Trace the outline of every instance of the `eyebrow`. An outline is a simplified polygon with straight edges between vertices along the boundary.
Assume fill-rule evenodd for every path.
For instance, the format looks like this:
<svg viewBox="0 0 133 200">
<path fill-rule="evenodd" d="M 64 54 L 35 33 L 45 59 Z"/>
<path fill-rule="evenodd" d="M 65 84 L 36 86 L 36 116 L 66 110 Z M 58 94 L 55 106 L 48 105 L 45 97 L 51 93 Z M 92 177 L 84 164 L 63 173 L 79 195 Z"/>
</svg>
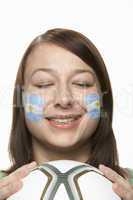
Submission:
<svg viewBox="0 0 133 200">
<path fill-rule="evenodd" d="M 31 78 L 36 72 L 40 71 L 47 72 L 49 72 L 55 75 L 56 73 L 57 72 L 53 69 L 47 68 L 39 68 L 35 70 L 34 70 L 31 75 Z M 74 74 L 83 73 L 91 73 L 95 78 L 95 73 L 89 69 L 77 69 L 73 71 Z"/>
</svg>

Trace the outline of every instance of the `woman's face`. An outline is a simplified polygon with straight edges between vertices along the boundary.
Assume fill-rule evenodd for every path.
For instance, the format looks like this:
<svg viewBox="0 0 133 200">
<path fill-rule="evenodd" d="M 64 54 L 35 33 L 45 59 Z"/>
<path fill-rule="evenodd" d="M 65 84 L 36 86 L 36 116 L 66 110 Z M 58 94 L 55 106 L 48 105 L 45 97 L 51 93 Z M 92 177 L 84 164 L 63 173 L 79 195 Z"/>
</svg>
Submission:
<svg viewBox="0 0 133 200">
<path fill-rule="evenodd" d="M 23 98 L 25 114 L 26 124 L 32 135 L 33 141 L 41 145 L 46 145 L 47 147 L 65 150 L 78 147 L 87 143 L 87 139 L 93 134 L 98 124 L 100 116 L 100 89 L 99 84 L 93 69 L 80 59 L 79 57 L 65 49 L 64 49 L 53 44 L 48 44 L 44 43 L 39 46 L 35 48 L 29 56 L 27 60 L 25 74 L 25 91 L 23 94 Z"/>
</svg>

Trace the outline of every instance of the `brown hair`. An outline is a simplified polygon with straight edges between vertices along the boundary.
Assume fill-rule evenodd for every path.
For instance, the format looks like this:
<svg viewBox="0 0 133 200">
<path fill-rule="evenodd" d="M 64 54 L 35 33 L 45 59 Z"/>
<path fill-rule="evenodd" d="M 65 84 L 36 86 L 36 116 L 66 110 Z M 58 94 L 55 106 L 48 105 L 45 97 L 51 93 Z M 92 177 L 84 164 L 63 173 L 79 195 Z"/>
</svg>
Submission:
<svg viewBox="0 0 133 200">
<path fill-rule="evenodd" d="M 102 58 L 99 52 L 92 42 L 82 34 L 73 30 L 58 28 L 48 30 L 48 31 L 41 35 L 40 35 L 33 40 L 27 49 L 23 57 L 19 67 L 15 84 L 13 104 L 13 119 L 11 132 L 9 144 L 9 152 L 13 165 L 6 172 L 10 173 L 21 166 L 30 162 L 33 160 L 32 147 L 31 139 L 31 135 L 26 125 L 24 117 L 24 112 L 22 104 L 22 87 L 24 83 L 24 74 L 27 58 L 33 49 L 38 45 L 42 43 L 50 43 L 55 44 L 68 50 L 78 56 L 86 63 L 92 67 L 95 72 L 101 86 L 102 98 L 103 105 L 101 109 L 101 115 L 99 123 L 95 132 L 89 140 L 91 141 L 91 148 L 90 157 L 88 163 L 96 167 L 100 164 L 104 164 L 109 167 L 116 171 L 121 175 L 124 176 L 124 171 L 120 168 L 118 158 L 116 143 L 112 127 L 113 103 L 112 95 L 112 91 L 108 74 L 106 67 Z"/>
</svg>

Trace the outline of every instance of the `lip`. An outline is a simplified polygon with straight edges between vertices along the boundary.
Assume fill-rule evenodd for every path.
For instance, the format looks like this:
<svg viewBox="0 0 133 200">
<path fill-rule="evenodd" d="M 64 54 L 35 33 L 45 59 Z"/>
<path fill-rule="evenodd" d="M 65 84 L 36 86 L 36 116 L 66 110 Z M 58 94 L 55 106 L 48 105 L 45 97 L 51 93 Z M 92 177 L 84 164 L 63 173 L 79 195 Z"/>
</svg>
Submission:
<svg viewBox="0 0 133 200">
<path fill-rule="evenodd" d="M 58 119 L 62 119 L 73 118 L 78 118 L 82 116 L 82 114 L 73 114 L 61 115 L 57 114 L 59 115 L 46 116 L 45 118 L 49 119 L 47 120 L 52 119 L 56 119 L 54 118 Z"/>
<path fill-rule="evenodd" d="M 54 121 L 53 120 L 49 120 L 47 119 L 48 122 L 50 126 L 61 129 L 67 129 L 76 128 L 79 124 L 81 120 L 82 116 L 78 117 L 80 118 L 73 120 L 75 121 L 70 122 L 67 124 L 58 124 Z"/>
</svg>

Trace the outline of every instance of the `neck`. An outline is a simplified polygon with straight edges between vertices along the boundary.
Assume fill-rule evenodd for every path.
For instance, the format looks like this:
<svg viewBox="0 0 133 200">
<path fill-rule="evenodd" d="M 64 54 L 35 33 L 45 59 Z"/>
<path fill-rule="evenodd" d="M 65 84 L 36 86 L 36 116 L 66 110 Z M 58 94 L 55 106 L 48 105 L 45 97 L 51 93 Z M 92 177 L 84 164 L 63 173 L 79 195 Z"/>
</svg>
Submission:
<svg viewBox="0 0 133 200">
<path fill-rule="evenodd" d="M 34 159 L 37 163 L 39 165 L 44 164 L 42 163 L 56 160 L 73 160 L 85 163 L 88 159 L 89 155 L 88 145 L 84 145 L 74 149 L 74 147 L 71 151 L 69 148 L 69 151 L 61 149 L 62 148 L 53 148 L 46 146 L 48 145 L 43 145 L 39 143 L 36 141 L 34 141 L 33 144 L 33 151 Z"/>
</svg>

